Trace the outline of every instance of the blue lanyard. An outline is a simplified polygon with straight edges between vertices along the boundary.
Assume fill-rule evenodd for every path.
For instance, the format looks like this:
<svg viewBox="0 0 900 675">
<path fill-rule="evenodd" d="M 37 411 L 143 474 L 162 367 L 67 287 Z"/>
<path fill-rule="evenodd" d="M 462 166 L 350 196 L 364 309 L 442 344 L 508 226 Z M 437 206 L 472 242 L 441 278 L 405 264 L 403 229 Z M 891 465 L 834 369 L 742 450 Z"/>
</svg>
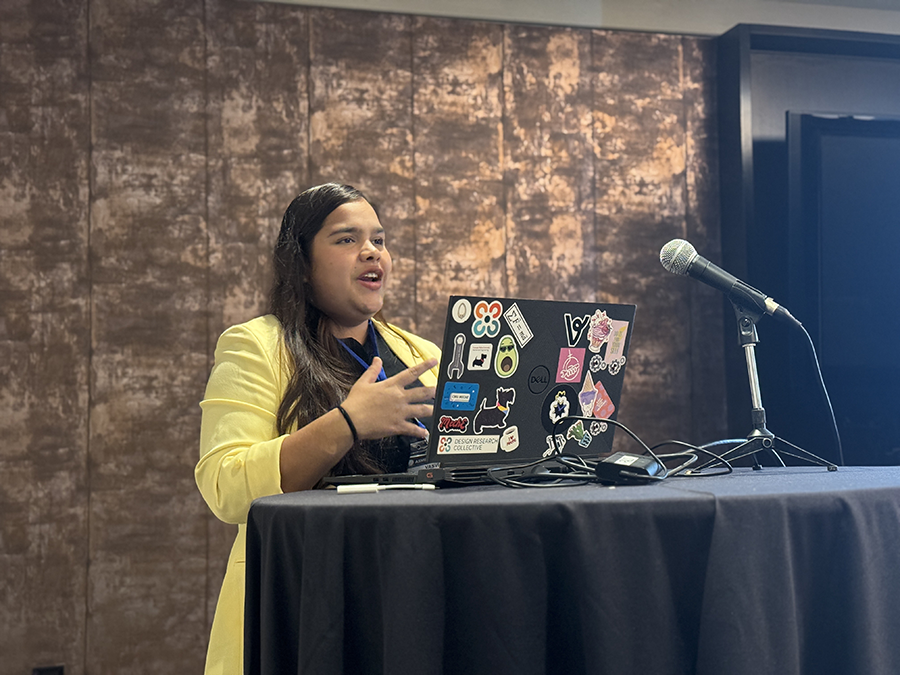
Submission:
<svg viewBox="0 0 900 675">
<path fill-rule="evenodd" d="M 373 358 L 380 356 L 373 322 L 369 319 L 368 326 L 369 338 L 372 344 Z M 342 340 L 338 340 L 345 349 L 365 370 L 371 367 L 353 350 Z M 386 375 L 383 366 L 375 381 L 381 381 L 386 379 Z M 417 419 L 413 419 L 416 425 L 424 429 L 427 428 Z"/>
<path fill-rule="evenodd" d="M 373 358 L 380 356 L 373 322 L 369 319 L 368 326 L 369 339 L 371 342 L 373 353 Z M 368 369 L 371 364 L 367 364 L 362 358 L 342 340 L 339 341 L 345 349 L 364 369 Z M 381 381 L 386 379 L 386 375 L 382 366 L 381 372 L 378 375 L 376 381 Z"/>
</svg>

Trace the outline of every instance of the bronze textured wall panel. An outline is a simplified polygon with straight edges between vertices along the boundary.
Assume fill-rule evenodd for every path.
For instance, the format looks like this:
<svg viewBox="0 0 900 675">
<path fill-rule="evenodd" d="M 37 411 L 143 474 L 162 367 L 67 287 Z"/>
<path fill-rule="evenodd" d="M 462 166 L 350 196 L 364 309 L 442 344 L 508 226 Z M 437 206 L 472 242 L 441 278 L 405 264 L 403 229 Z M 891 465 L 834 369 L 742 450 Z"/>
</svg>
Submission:
<svg viewBox="0 0 900 675">
<path fill-rule="evenodd" d="M 620 419 L 647 440 L 690 437 L 690 286 L 672 277 L 659 266 L 658 251 L 669 239 L 685 234 L 686 142 L 682 37 L 594 31 L 595 100 L 594 123 L 596 149 L 596 208 L 602 297 L 634 301 L 638 306 Z"/>
<path fill-rule="evenodd" d="M 211 0 L 207 4 L 207 125 L 209 269 L 208 326 L 209 368 L 218 336 L 225 328 L 265 312 L 271 272 L 271 254 L 285 207 L 308 183 L 308 10 L 287 5 Z M 208 542 L 207 626 L 209 630 L 236 527 L 224 524 L 207 511 Z"/>
<path fill-rule="evenodd" d="M 217 337 L 225 327 L 265 312 L 271 250 L 285 207 L 302 189 L 329 179 L 356 184 L 378 202 L 396 268 L 385 314 L 434 341 L 441 337 L 449 293 L 633 302 L 639 307 L 620 419 L 650 443 L 673 437 L 702 442 L 719 438 L 725 428 L 721 297 L 705 286 L 670 276 L 657 262 L 661 245 L 682 236 L 713 260 L 719 248 L 713 42 L 708 39 L 332 10 L 239 0 L 158 0 L 154 3 L 80 0 L 65 3 L 19 0 L 0 4 L 0 430 L 0 650 L 10 672 L 63 663 L 67 673 L 199 673 L 233 529 L 212 518 L 194 485 L 201 400 Z"/>
<path fill-rule="evenodd" d="M 591 31 L 553 28 L 512 26 L 506 32 L 504 56 L 505 142 L 506 161 L 503 173 L 508 187 L 506 218 L 509 237 L 507 249 L 511 296 L 550 299 L 595 300 L 598 286 L 593 206 L 593 160 L 591 110 Z"/>
<path fill-rule="evenodd" d="M 90 452 L 91 512 L 86 671 L 93 673 L 200 671 L 205 629 L 206 519 L 193 482 L 200 412 L 197 405 L 207 373 L 207 286 L 205 72 L 204 5 L 196 0 L 163 0 L 151 4 L 91 0 L 93 178 L 91 204 L 92 318 L 92 374 Z"/>
<path fill-rule="evenodd" d="M 503 27 L 497 24 L 419 18 L 416 25 L 414 51 L 415 81 L 415 174 L 417 239 L 416 243 L 418 332 L 439 344 L 446 316 L 446 298 L 453 293 L 507 295 L 505 199 L 503 183 L 502 74 Z"/>
<path fill-rule="evenodd" d="M 53 6 L 36 0 L 0 5 L 0 293 L 0 579 L 0 672 L 27 673 L 34 665 L 65 662 L 80 666 L 84 653 L 88 510 L 87 461 L 89 308 L 88 231 L 88 176 L 89 114 L 86 9 L 79 2 Z"/>
<path fill-rule="evenodd" d="M 310 21 L 310 184 L 335 181 L 352 184 L 372 199 L 387 227 L 387 243 L 394 265 L 390 296 L 385 312 L 392 322 L 411 327 L 415 324 L 414 200 L 413 186 L 411 17 L 361 12 L 322 10 L 311 13 Z"/>
<path fill-rule="evenodd" d="M 715 77 L 716 69 L 716 49 L 713 40 L 695 38 L 683 38 L 686 124 L 686 218 L 685 237 L 707 258 L 718 260 L 721 247 L 719 222 L 718 155 Z M 739 349 L 735 324 L 725 324 L 723 345 L 723 298 L 719 292 L 703 284 L 690 282 L 691 365 L 690 381 L 691 399 L 691 437 L 708 440 L 721 438 L 726 425 L 725 406 L 724 349 Z"/>
</svg>

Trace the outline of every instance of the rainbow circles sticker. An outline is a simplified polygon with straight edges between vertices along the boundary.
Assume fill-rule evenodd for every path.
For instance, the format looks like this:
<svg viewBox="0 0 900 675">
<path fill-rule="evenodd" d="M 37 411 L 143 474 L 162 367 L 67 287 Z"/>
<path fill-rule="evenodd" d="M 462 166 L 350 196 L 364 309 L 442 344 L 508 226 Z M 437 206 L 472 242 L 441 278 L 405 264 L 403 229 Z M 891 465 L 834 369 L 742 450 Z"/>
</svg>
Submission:
<svg viewBox="0 0 900 675">
<path fill-rule="evenodd" d="M 492 338 L 498 336 L 500 329 L 500 318 L 502 314 L 502 305 L 497 301 L 488 302 L 483 300 L 476 304 L 473 312 L 475 319 L 472 324 L 472 333 L 474 337 L 479 338 L 487 337 Z"/>
</svg>

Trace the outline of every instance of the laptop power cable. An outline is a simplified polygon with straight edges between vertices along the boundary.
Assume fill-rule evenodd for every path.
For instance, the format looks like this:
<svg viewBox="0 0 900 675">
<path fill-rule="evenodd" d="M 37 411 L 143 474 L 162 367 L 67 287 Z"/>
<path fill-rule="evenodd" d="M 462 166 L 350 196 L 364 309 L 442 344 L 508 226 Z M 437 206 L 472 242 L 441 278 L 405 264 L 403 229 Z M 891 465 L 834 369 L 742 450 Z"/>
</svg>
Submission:
<svg viewBox="0 0 900 675">
<path fill-rule="evenodd" d="M 595 470 L 598 482 L 608 485 L 630 485 L 648 483 L 663 480 L 667 474 L 664 466 L 653 457 L 621 452 L 617 452 L 597 462 Z"/>
</svg>

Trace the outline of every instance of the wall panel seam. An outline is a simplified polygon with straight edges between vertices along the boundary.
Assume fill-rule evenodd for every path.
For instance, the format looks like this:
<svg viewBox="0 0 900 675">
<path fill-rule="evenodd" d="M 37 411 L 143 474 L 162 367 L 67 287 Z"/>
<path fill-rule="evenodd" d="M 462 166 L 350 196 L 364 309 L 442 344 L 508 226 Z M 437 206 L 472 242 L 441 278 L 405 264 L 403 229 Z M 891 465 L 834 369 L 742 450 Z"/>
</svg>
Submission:
<svg viewBox="0 0 900 675">
<path fill-rule="evenodd" d="M 84 602 L 81 671 L 87 673 L 90 638 L 90 611 L 92 515 L 92 464 L 91 447 L 93 416 L 94 372 L 93 360 L 94 352 L 94 296 L 93 292 L 94 254 L 92 237 L 93 217 L 93 201 L 95 192 L 94 151 L 94 116 L 92 32 L 92 8 L 93 0 L 87 0 L 85 15 L 85 50 L 87 81 L 87 116 L 88 132 L 87 163 L 88 167 L 86 256 L 87 260 L 87 319 L 88 323 L 87 358 L 87 383 L 85 438 L 85 517 L 86 539 L 84 567 Z"/>
</svg>

